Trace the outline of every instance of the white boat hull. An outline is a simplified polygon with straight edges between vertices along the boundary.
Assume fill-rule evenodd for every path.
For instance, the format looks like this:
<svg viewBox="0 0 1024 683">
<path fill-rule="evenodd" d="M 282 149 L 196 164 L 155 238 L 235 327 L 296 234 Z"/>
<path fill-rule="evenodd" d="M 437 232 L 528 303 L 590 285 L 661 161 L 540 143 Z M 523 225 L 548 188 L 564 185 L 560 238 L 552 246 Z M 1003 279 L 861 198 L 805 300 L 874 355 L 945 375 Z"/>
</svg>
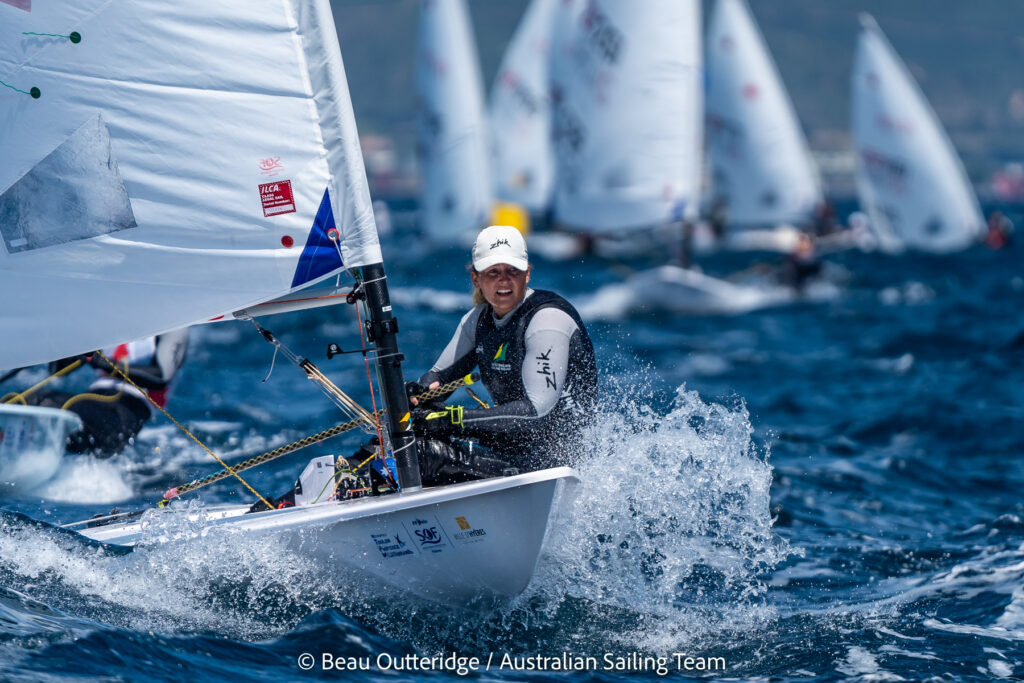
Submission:
<svg viewBox="0 0 1024 683">
<path fill-rule="evenodd" d="M 52 478 L 60 467 L 64 456 L 67 435 L 81 428 L 81 421 L 74 413 L 53 408 L 0 404 L 0 495 L 17 493 L 29 490 Z"/>
<path fill-rule="evenodd" d="M 203 519 L 205 526 L 226 528 L 238 533 L 287 534 L 289 547 L 330 567 L 342 582 L 368 575 L 429 600 L 451 604 L 465 604 L 478 599 L 508 599 L 524 591 L 532 576 L 548 529 L 572 497 L 579 481 L 571 468 L 556 468 L 518 475 L 429 489 L 413 493 L 317 504 L 246 515 L 248 506 L 225 506 L 195 510 L 163 510 L 146 514 L 146 525 L 151 526 L 154 515 L 188 515 Z M 149 545 L 170 540 L 143 534 L 143 520 L 86 529 L 80 533 L 94 540 L 124 546 Z"/>
</svg>

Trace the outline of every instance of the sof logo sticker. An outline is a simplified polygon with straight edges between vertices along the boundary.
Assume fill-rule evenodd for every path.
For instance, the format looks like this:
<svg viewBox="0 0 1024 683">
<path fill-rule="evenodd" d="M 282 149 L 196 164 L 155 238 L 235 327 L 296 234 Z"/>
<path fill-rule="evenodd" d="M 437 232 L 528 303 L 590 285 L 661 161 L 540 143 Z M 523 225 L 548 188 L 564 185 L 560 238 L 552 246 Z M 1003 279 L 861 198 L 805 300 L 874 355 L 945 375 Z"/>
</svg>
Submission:
<svg viewBox="0 0 1024 683">
<path fill-rule="evenodd" d="M 436 520 L 429 520 L 421 518 L 415 518 L 411 523 L 413 530 L 413 534 L 419 547 L 422 551 L 439 552 L 448 546 L 444 534 Z"/>
<path fill-rule="evenodd" d="M 454 539 L 462 543 L 471 543 L 483 541 L 487 533 L 483 528 L 473 528 L 465 516 L 460 516 L 455 518 L 460 530 L 460 531 L 452 535 Z"/>
<path fill-rule="evenodd" d="M 415 551 L 403 537 L 403 533 L 392 534 L 376 533 L 371 533 L 371 537 L 377 548 L 381 553 L 384 558 L 391 558 L 415 554 Z"/>
</svg>

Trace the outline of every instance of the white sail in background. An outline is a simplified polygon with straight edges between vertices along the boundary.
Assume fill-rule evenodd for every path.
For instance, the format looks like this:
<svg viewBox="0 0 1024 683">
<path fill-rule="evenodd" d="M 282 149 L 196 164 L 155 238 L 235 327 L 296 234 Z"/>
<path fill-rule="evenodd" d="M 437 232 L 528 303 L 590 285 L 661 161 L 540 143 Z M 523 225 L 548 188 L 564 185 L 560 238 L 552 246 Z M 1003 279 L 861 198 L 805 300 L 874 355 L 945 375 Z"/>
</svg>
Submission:
<svg viewBox="0 0 1024 683">
<path fill-rule="evenodd" d="M 562 0 L 556 13 L 551 66 L 552 122 L 557 162 L 556 214 L 560 222 L 578 230 L 608 230 L 648 227 L 696 215 L 701 168 L 703 116 L 699 0 L 659 2 L 628 0 Z"/>
<path fill-rule="evenodd" d="M 422 183 L 420 205 L 423 229 L 432 239 L 443 241 L 465 235 L 486 225 L 492 202 L 487 139 L 487 125 L 478 57 L 464 0 L 421 0 L 415 75 L 418 98 L 418 144 Z"/>
<path fill-rule="evenodd" d="M 532 0 L 507 49 L 491 92 L 490 105 L 491 137 L 493 152 L 493 172 L 497 199 L 518 203 L 534 213 L 543 213 L 549 208 L 554 181 L 554 158 L 551 145 L 549 83 L 549 61 L 552 27 L 557 0 Z"/>
<path fill-rule="evenodd" d="M 713 171 L 713 195 L 726 201 L 730 226 L 772 225 L 806 220 L 823 198 L 820 179 L 790 100 L 768 50 L 744 0 L 717 0 L 709 25 L 707 44 L 708 85 L 706 95 L 706 123 L 709 153 Z"/>
<path fill-rule="evenodd" d="M 860 200 L 884 248 L 895 249 L 905 247 L 938 252 L 952 251 L 968 247 L 982 231 L 984 223 L 976 197 L 954 148 L 933 110 L 873 18 L 863 14 L 853 73 L 852 133 L 857 159 L 857 183 Z"/>
<path fill-rule="evenodd" d="M 18 7 L 0 2 L 0 80 L 9 86 L 0 93 L 0 285 L 0 367 L 15 367 L 38 363 L 185 326 L 267 300 L 347 268 L 382 261 L 348 89 L 328 0 L 160 1 L 54 0 Z M 326 234 L 336 226 L 341 235 L 337 248 Z M 27 33 L 72 34 L 81 41 Z"/>
</svg>

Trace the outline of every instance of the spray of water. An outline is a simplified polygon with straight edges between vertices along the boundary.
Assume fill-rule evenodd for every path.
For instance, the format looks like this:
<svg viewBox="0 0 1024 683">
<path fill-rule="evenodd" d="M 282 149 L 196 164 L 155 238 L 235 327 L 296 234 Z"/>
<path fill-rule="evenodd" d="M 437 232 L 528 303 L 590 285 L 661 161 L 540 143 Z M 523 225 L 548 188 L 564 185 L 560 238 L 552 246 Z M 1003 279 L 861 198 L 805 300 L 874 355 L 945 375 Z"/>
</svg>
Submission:
<svg viewBox="0 0 1024 683">
<path fill-rule="evenodd" d="M 281 633 L 314 611 L 333 608 L 389 636 L 428 650 L 443 648 L 503 647 L 509 651 L 637 648 L 664 652 L 728 629 L 757 627 L 769 614 L 763 576 L 790 551 L 772 532 L 769 505 L 771 470 L 765 453 L 754 446 L 746 408 L 705 402 L 696 393 L 681 388 L 668 411 L 655 409 L 650 400 L 634 395 L 604 409 L 588 437 L 589 449 L 576 457 L 583 485 L 564 517 L 550 531 L 534 582 L 513 604 L 471 615 L 420 602 L 375 585 L 333 585 L 328 571 L 286 548 L 285 540 L 271 535 L 254 537 L 205 524 L 201 507 L 192 515 L 152 514 L 146 521 L 146 542 L 138 550 L 121 556 L 99 546 L 4 518 L 0 535 L 0 585 L 23 586 L 34 598 L 66 608 L 73 614 L 135 630 L 208 631 L 250 637 Z"/>
</svg>

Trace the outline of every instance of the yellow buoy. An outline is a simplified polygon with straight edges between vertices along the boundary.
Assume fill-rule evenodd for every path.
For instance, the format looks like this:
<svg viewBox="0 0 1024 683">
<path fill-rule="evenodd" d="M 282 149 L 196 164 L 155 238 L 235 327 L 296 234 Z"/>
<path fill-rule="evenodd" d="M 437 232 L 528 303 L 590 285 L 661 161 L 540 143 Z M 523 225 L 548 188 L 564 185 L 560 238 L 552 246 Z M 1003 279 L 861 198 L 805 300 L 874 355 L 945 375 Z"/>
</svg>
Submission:
<svg viewBox="0 0 1024 683">
<path fill-rule="evenodd" d="M 520 205 L 509 202 L 498 202 L 493 205 L 491 216 L 491 225 L 505 225 L 514 227 L 520 231 L 524 236 L 529 234 L 531 229 L 529 213 Z"/>
</svg>

